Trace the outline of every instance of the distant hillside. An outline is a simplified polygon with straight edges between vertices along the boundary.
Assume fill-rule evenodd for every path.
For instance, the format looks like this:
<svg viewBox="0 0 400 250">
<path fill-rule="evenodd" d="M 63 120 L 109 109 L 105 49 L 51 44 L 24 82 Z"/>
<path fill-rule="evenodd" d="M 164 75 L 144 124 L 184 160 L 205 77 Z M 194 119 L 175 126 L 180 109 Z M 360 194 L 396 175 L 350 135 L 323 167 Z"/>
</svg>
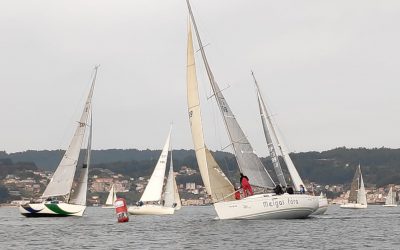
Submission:
<svg viewBox="0 0 400 250">
<path fill-rule="evenodd" d="M 380 186 L 391 183 L 396 184 L 400 184 L 400 149 L 377 148 L 371 149 L 362 148 L 352 149 L 348 149 L 343 147 L 321 152 L 314 152 L 292 153 L 291 156 L 300 174 L 303 179 L 323 184 L 330 184 L 349 183 L 354 175 L 355 168 L 360 162 L 364 178 L 366 183 L 376 184 Z M 93 163 L 93 167 L 109 169 L 117 173 L 128 175 L 133 177 L 150 175 L 161 151 L 159 150 L 112 149 L 108 150 L 94 150 L 92 155 Z M 63 151 L 57 150 L 52 151 L 30 151 L 8 154 L 4 152 L 0 152 L 0 159 L 8 158 L 15 162 L 32 162 L 39 168 L 49 170 L 54 170 L 62 157 Z M 224 172 L 233 179 L 237 179 L 238 175 L 237 165 L 233 155 L 225 152 L 215 152 L 214 155 Z M 184 165 L 188 166 L 194 169 L 198 169 L 196 158 L 193 150 L 174 150 L 174 165 L 177 169 Z M 267 158 L 263 158 L 262 160 L 271 176 L 274 178 L 271 161 Z M 185 178 L 191 178 L 197 182 L 200 182 L 200 175 Z M 287 172 L 284 167 L 284 171 L 287 176 Z"/>
</svg>

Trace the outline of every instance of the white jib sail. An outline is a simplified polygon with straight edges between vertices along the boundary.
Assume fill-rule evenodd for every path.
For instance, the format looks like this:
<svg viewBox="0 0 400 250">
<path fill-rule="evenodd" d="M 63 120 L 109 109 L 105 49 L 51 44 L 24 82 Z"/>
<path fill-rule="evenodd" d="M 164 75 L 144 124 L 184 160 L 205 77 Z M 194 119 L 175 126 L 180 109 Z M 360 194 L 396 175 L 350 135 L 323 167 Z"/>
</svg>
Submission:
<svg viewBox="0 0 400 250">
<path fill-rule="evenodd" d="M 70 194 L 76 168 L 86 129 L 89 115 L 90 114 L 92 97 L 96 78 L 97 72 L 98 67 L 95 67 L 95 70 L 89 94 L 87 98 L 83 112 L 79 121 L 73 137 L 71 142 L 69 146 L 57 168 L 45 190 L 42 197 L 61 196 L 65 195 Z"/>
<path fill-rule="evenodd" d="M 207 73 L 211 85 L 223 119 L 224 121 L 227 132 L 235 153 L 235 155 L 239 168 L 244 174 L 248 176 L 250 183 L 256 186 L 274 188 L 275 184 L 271 178 L 258 157 L 254 152 L 252 147 L 237 121 L 223 95 L 218 85 L 215 80 L 212 72 L 207 60 L 203 45 L 201 41 L 194 17 L 188 0 L 187 3 L 190 15 L 196 35 L 202 57 Z"/>
<path fill-rule="evenodd" d="M 361 169 L 359 170 L 360 176 L 360 184 L 359 189 L 357 195 L 357 203 L 362 204 L 367 204 L 366 196 L 366 192 L 365 189 L 362 175 L 361 170 Z"/>
<path fill-rule="evenodd" d="M 151 177 L 148 183 L 140 200 L 144 202 L 147 201 L 160 201 L 161 199 L 163 185 L 165 174 L 166 166 L 168 155 L 170 145 L 170 141 L 171 129 L 170 129 L 169 133 L 161 154 Z"/>
<path fill-rule="evenodd" d="M 110 191 L 105 204 L 108 205 L 112 206 L 112 204 L 113 206 L 116 199 L 116 196 L 114 184 L 111 187 Z"/>
<path fill-rule="evenodd" d="M 173 205 L 175 201 L 174 182 L 173 163 L 172 155 L 172 151 L 171 150 L 170 159 L 170 166 L 169 173 L 168 175 L 164 193 L 164 202 L 165 200 L 164 206 L 167 207 L 173 207 Z"/>
<path fill-rule="evenodd" d="M 198 164 L 201 176 L 207 192 L 212 198 L 215 201 L 234 192 L 233 186 L 222 171 L 205 145 L 201 117 L 201 112 L 195 64 L 194 52 L 191 28 L 191 25 L 189 21 L 188 30 L 187 59 L 187 95 L 189 119 L 196 157 Z"/>
<path fill-rule="evenodd" d="M 393 191 L 392 185 L 389 190 L 388 194 L 386 198 L 385 205 L 395 205 L 396 203 L 396 193 L 394 192 Z"/>
<path fill-rule="evenodd" d="M 174 191 L 175 195 L 174 196 L 175 202 L 176 204 L 175 209 L 178 210 L 182 207 L 181 201 L 178 188 L 175 177 L 173 179 L 174 187 Z"/>
</svg>

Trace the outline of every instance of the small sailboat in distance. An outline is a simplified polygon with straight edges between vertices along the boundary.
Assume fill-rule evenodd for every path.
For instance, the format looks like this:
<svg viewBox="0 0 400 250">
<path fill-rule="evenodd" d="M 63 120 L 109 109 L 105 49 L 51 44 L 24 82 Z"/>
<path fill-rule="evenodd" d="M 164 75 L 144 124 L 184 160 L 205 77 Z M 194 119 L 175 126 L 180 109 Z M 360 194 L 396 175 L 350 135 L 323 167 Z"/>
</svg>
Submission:
<svg viewBox="0 0 400 250">
<path fill-rule="evenodd" d="M 393 187 L 391 186 L 389 190 L 388 194 L 386 198 L 385 204 L 382 206 L 387 207 L 397 207 L 396 196 L 396 192 L 393 192 Z"/>
<path fill-rule="evenodd" d="M 173 197 L 175 193 L 174 191 L 173 178 L 173 173 L 167 182 L 166 193 L 163 200 L 163 186 L 168 155 L 170 147 L 171 128 L 158 161 L 153 172 L 145 189 L 139 201 L 136 206 L 132 206 L 128 208 L 128 213 L 135 215 L 163 215 L 174 214 L 176 204 L 174 203 L 174 199 Z"/>
<path fill-rule="evenodd" d="M 102 208 L 114 208 L 114 203 L 117 198 L 116 195 L 115 189 L 115 185 L 113 184 L 110 189 L 109 194 L 106 201 L 105 206 L 102 206 Z"/>
<path fill-rule="evenodd" d="M 367 204 L 366 193 L 365 189 L 360 165 L 358 165 L 353 180 L 351 184 L 351 188 L 349 196 L 348 203 L 344 204 L 340 206 L 341 208 L 350 209 L 360 209 L 367 208 Z"/>
<path fill-rule="evenodd" d="M 95 68 L 90 90 L 80 119 L 70 144 L 41 197 L 43 202 L 37 203 L 30 203 L 20 206 L 19 210 L 21 214 L 27 217 L 43 217 L 66 216 L 82 216 L 86 208 L 86 202 L 88 178 L 88 173 L 90 162 L 92 134 L 92 99 L 97 73 L 98 65 Z M 87 137 L 87 144 L 85 157 L 82 166 L 77 166 L 81 150 L 85 137 L 86 128 L 89 128 L 89 134 Z"/>
</svg>

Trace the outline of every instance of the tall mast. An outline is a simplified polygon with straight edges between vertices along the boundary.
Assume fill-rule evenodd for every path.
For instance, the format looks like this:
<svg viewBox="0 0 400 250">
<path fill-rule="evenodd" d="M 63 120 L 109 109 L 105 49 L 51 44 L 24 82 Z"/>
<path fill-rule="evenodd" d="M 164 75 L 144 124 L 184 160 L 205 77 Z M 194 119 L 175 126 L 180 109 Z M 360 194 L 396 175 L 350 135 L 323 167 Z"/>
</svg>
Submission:
<svg viewBox="0 0 400 250">
<path fill-rule="evenodd" d="M 231 143 L 232 144 L 238 166 L 243 173 L 249 177 L 251 184 L 262 187 L 272 187 L 276 186 L 258 157 L 254 152 L 252 147 L 237 121 L 223 95 L 214 77 L 209 65 L 198 30 L 193 14 L 189 1 L 187 0 L 187 4 L 196 35 L 202 57 L 212 89 L 224 121 L 225 126 Z"/>
</svg>

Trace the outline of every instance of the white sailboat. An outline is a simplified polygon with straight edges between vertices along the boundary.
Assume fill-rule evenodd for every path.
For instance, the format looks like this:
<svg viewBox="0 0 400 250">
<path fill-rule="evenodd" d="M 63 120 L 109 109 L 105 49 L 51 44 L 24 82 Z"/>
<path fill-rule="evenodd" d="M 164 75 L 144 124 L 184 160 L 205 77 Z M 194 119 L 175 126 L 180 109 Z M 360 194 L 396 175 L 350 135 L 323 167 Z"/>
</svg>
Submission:
<svg viewBox="0 0 400 250">
<path fill-rule="evenodd" d="M 366 193 L 365 189 L 362 175 L 360 165 L 358 165 L 351 185 L 351 188 L 349 196 L 348 203 L 340 206 L 341 208 L 354 209 L 360 209 L 367 208 L 367 204 Z"/>
<path fill-rule="evenodd" d="M 168 155 L 170 146 L 170 142 L 171 130 L 170 130 L 166 141 L 159 159 L 156 166 L 139 202 L 139 206 L 133 206 L 129 207 L 128 212 L 134 215 L 161 215 L 174 214 L 175 208 L 174 192 L 173 173 L 169 181 L 167 181 L 166 192 L 167 192 L 164 196 L 165 202 L 163 205 L 163 186 Z M 172 170 L 172 163 L 170 168 Z"/>
<path fill-rule="evenodd" d="M 106 201 L 105 206 L 102 206 L 102 208 L 114 208 L 114 203 L 117 198 L 116 195 L 115 188 L 114 184 L 113 184 L 110 189 L 109 194 Z"/>
<path fill-rule="evenodd" d="M 269 111 L 261 93 L 260 88 L 253 72 L 252 73 L 253 79 L 256 87 L 257 97 L 260 115 L 267 144 L 267 146 L 274 169 L 276 174 L 278 178 L 279 184 L 283 187 L 288 187 L 287 183 L 284 176 L 279 160 L 279 156 L 281 156 L 289 172 L 293 185 L 294 191 L 300 192 L 302 186 L 305 192 L 307 191 L 305 186 L 293 162 L 290 157 L 289 152 L 286 147 L 277 131 L 276 126 Z M 328 203 L 326 197 L 322 196 L 319 196 L 319 209 L 313 213 L 313 215 L 322 214 L 327 211 Z"/>
<path fill-rule="evenodd" d="M 196 156 L 203 182 L 208 193 L 211 197 L 214 203 L 214 207 L 220 219 L 277 219 L 304 218 L 308 216 L 318 208 L 318 198 L 307 195 L 277 195 L 270 193 L 257 194 L 240 200 L 235 200 L 234 195 L 235 191 L 233 185 L 220 168 L 205 144 L 203 132 L 195 62 L 191 26 L 189 22 L 188 31 L 187 64 L 187 85 L 188 107 L 189 118 L 194 146 Z M 238 123 L 215 80 L 205 54 L 204 48 L 201 41 L 189 1 L 187 0 L 191 23 L 193 24 L 202 57 L 213 92 L 222 115 L 229 138 L 231 142 L 240 171 L 248 176 L 252 185 L 263 188 L 274 188 L 275 184 L 259 159 Z"/>
<path fill-rule="evenodd" d="M 397 207 L 396 196 L 396 192 L 393 192 L 393 190 L 392 185 L 389 190 L 388 194 L 386 198 L 385 204 L 382 206 L 387 207 Z"/>
<path fill-rule="evenodd" d="M 80 119 L 71 142 L 68 148 L 41 197 L 44 201 L 40 203 L 30 203 L 20 206 L 19 210 L 22 215 L 29 217 L 41 217 L 64 216 L 82 216 L 86 208 L 86 199 L 87 191 L 88 173 L 90 162 L 92 134 L 92 99 L 97 73 L 98 65 L 95 68 L 90 90 Z M 78 161 L 85 135 L 86 127 L 89 127 L 89 134 L 87 138 L 87 148 L 85 157 L 82 166 L 78 167 Z M 77 177 L 74 184 L 74 176 Z"/>
</svg>

